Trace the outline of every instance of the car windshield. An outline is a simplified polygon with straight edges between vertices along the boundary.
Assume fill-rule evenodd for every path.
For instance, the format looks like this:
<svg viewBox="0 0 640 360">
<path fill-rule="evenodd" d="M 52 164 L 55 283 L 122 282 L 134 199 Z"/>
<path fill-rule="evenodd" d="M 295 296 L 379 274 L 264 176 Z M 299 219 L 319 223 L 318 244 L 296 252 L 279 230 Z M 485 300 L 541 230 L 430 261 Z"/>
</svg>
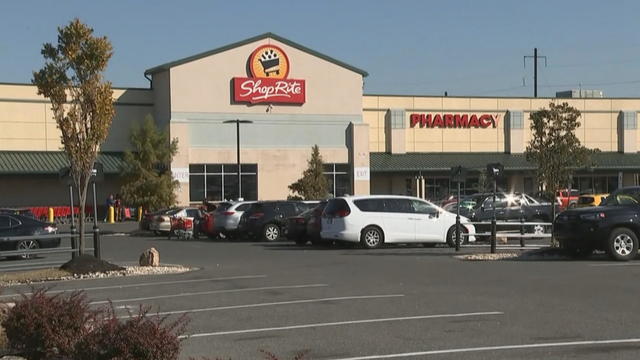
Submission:
<svg viewBox="0 0 640 360">
<path fill-rule="evenodd" d="M 620 189 L 611 194 L 606 200 L 606 206 L 627 205 L 631 205 L 640 204 L 640 188 L 630 188 L 626 189 Z"/>
<path fill-rule="evenodd" d="M 182 210 L 184 209 L 178 208 L 174 209 L 169 210 L 166 214 L 171 216 L 176 214 Z"/>
</svg>

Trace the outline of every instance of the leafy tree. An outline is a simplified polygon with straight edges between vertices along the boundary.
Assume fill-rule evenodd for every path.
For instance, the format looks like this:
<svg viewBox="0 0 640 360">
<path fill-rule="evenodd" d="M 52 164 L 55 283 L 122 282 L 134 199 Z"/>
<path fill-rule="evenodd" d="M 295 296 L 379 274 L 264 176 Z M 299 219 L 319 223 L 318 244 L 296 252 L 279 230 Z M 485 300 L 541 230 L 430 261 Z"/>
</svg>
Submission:
<svg viewBox="0 0 640 360">
<path fill-rule="evenodd" d="M 575 134 L 575 132 L 581 125 L 579 118 L 581 114 L 579 110 L 575 109 L 565 102 L 559 105 L 549 103 L 549 109 L 543 108 L 530 114 L 532 137 L 526 149 L 526 158 L 537 165 L 536 175 L 539 183 L 544 192 L 553 199 L 556 190 L 570 186 L 573 172 L 578 168 L 590 166 L 591 162 L 590 156 L 594 151 L 583 146 Z"/>
<path fill-rule="evenodd" d="M 136 206 L 140 206 L 148 210 L 155 210 L 173 205 L 176 201 L 175 190 L 179 185 L 178 181 L 173 180 L 169 167 L 173 158 L 178 151 L 178 139 L 170 140 L 169 132 L 158 129 L 152 117 L 148 115 L 141 125 L 135 123 L 132 128 L 130 140 L 133 151 L 126 151 L 124 155 L 124 162 L 123 175 L 126 181 L 121 190 L 124 202 Z"/>
<path fill-rule="evenodd" d="M 596 150 L 590 150 L 583 146 L 575 134 L 576 129 L 581 126 L 579 119 L 581 112 L 565 103 L 556 106 L 553 102 L 549 104 L 549 109 L 543 108 L 530 114 L 532 137 L 526 149 L 526 158 L 537 165 L 536 175 L 544 196 L 543 197 L 551 199 L 552 222 L 556 215 L 555 196 L 556 191 L 563 188 L 570 188 L 572 174 L 575 169 L 591 165 L 590 155 Z M 552 238 L 550 243 L 557 247 L 557 242 Z"/>
<path fill-rule="evenodd" d="M 66 26 L 58 28 L 58 44 L 45 43 L 41 51 L 45 61 L 44 67 L 33 74 L 32 83 L 38 87 L 38 93 L 50 99 L 54 118 L 61 133 L 63 148 L 69 160 L 71 177 L 78 190 L 79 203 L 81 211 L 78 221 L 80 254 L 84 253 L 85 243 L 84 229 L 86 197 L 91 175 L 100 145 L 105 141 L 114 115 L 113 95 L 110 82 L 103 80 L 103 73 L 113 53 L 111 44 L 107 38 L 93 36 L 93 30 L 76 18 Z"/>
<path fill-rule="evenodd" d="M 323 161 L 317 144 L 312 147 L 312 152 L 311 157 L 308 161 L 308 168 L 303 173 L 302 177 L 289 186 L 290 191 L 297 193 L 298 196 L 294 196 L 289 198 L 296 198 L 300 197 L 305 200 L 318 200 L 327 198 L 329 185 L 326 177 L 323 172 Z"/>
</svg>

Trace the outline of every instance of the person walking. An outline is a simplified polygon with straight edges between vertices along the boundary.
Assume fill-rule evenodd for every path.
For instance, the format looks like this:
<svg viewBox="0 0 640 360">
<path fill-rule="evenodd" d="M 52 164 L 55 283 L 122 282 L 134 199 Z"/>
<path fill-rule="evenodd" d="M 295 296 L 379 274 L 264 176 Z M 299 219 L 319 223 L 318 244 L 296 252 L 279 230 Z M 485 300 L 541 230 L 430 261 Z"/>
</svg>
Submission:
<svg viewBox="0 0 640 360">
<path fill-rule="evenodd" d="M 114 204 L 115 208 L 115 221 L 118 222 L 122 221 L 122 204 L 121 199 L 119 194 L 117 194 L 115 198 Z"/>
</svg>

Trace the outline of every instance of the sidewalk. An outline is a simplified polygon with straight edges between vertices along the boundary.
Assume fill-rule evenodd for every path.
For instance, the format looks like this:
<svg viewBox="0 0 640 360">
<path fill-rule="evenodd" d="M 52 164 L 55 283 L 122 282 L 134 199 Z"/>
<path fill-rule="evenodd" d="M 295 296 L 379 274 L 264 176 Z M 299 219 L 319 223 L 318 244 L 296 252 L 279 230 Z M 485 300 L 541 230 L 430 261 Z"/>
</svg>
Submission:
<svg viewBox="0 0 640 360">
<path fill-rule="evenodd" d="M 138 222 L 134 221 L 130 221 L 118 222 L 111 224 L 100 221 L 97 224 L 101 234 L 110 234 L 123 233 L 127 234 L 132 232 L 138 230 Z M 58 226 L 59 233 L 70 233 L 70 224 L 62 224 Z M 93 222 L 90 223 L 86 223 L 85 229 L 85 233 L 93 233 Z"/>
</svg>

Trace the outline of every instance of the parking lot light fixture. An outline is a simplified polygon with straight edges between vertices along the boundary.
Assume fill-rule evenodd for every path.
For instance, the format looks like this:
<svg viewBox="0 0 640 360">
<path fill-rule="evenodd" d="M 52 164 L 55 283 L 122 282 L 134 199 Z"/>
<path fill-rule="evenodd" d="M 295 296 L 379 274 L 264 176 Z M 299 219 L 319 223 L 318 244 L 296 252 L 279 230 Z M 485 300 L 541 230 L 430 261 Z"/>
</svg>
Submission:
<svg viewBox="0 0 640 360">
<path fill-rule="evenodd" d="M 240 149 L 240 124 L 249 124 L 254 122 L 250 120 L 244 120 L 236 119 L 234 120 L 227 120 L 223 121 L 224 124 L 235 123 L 236 125 L 236 135 L 237 167 L 237 199 L 243 198 L 242 194 L 241 175 Z"/>
</svg>

